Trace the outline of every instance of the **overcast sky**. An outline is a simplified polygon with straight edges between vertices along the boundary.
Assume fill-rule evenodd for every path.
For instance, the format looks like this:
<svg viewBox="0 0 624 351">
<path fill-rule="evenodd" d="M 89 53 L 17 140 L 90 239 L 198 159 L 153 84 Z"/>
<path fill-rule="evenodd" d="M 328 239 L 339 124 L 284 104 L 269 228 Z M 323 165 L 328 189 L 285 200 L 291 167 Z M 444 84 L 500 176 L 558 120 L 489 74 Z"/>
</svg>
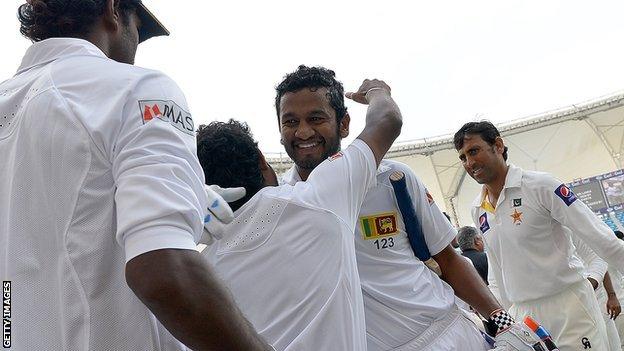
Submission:
<svg viewBox="0 0 624 351">
<path fill-rule="evenodd" d="M 383 78 L 392 88 L 392 92 L 403 113 L 404 127 L 400 140 L 410 140 L 452 133 L 466 121 L 485 118 L 498 122 L 520 118 L 580 102 L 624 89 L 624 1 L 610 1 L 391 1 L 341 0 L 289 1 L 244 1 L 144 0 L 173 34 L 168 37 L 151 39 L 139 47 L 136 64 L 160 70 L 171 76 L 185 92 L 196 124 L 232 118 L 248 121 L 264 152 L 281 152 L 274 105 L 274 88 L 284 76 L 300 64 L 323 65 L 335 71 L 347 90 L 355 90 L 364 78 Z M 0 58 L 0 81 L 13 75 L 30 41 L 19 35 L 16 7 L 24 1 L 0 0 L 0 28 L 2 47 Z M 365 108 L 349 101 L 352 124 L 350 141 L 362 129 Z"/>
</svg>

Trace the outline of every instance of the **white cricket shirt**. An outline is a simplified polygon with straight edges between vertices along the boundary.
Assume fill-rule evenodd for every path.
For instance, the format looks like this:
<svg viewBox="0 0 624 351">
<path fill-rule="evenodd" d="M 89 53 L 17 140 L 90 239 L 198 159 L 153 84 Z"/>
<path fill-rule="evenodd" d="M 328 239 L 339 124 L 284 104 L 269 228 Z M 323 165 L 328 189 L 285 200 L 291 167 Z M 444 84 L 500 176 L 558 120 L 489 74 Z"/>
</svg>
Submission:
<svg viewBox="0 0 624 351">
<path fill-rule="evenodd" d="M 207 206 L 203 185 L 203 173 L 196 156 L 194 128 L 183 94 L 173 81 L 161 73 L 109 60 L 94 44 L 79 39 L 55 38 L 33 44 L 27 51 L 16 76 L 0 84 L 0 216 L 0 274 L 3 280 L 12 280 L 12 350 L 181 350 L 185 348 L 166 331 L 126 285 L 124 274 L 126 261 L 148 251 L 164 248 L 194 249 L 202 233 L 204 210 Z"/>
<path fill-rule="evenodd" d="M 323 162 L 310 175 L 308 182 L 264 188 L 236 211 L 234 221 L 226 226 L 224 238 L 202 251 L 232 292 L 238 305 L 260 334 L 278 350 L 366 350 L 364 313 L 352 233 L 357 222 L 357 214 L 367 191 L 375 182 L 376 161 L 373 153 L 363 141 L 356 139 L 347 149 Z"/>
<path fill-rule="evenodd" d="M 574 252 L 574 247 L 571 237 L 576 236 L 586 244 L 593 252 L 615 268 L 620 269 L 624 268 L 624 243 L 618 241 L 607 226 L 560 181 L 546 173 L 527 171 L 510 164 L 504 187 L 494 209 L 485 210 L 484 191 L 475 199 L 472 210 L 473 220 L 483 235 L 487 248 L 490 288 L 506 308 L 513 303 L 518 303 L 553 295 L 584 279 L 583 264 Z"/>
<path fill-rule="evenodd" d="M 376 185 L 367 194 L 358 217 L 358 224 L 355 229 L 355 242 L 358 266 L 363 293 L 366 316 L 367 338 L 375 340 L 368 345 L 386 345 L 390 348 L 395 348 L 417 337 L 436 320 L 444 318 L 452 309 L 455 303 L 454 293 L 451 287 L 416 258 L 409 242 L 401 214 L 397 207 L 389 176 L 394 170 L 400 170 L 405 174 L 407 187 L 412 199 L 415 211 L 421 224 L 426 243 L 433 256 L 449 245 L 457 233 L 437 206 L 423 184 L 408 166 L 399 162 L 384 159 L 380 164 L 376 177 Z M 294 166 L 281 178 L 284 183 L 295 184 L 301 180 Z"/>
</svg>

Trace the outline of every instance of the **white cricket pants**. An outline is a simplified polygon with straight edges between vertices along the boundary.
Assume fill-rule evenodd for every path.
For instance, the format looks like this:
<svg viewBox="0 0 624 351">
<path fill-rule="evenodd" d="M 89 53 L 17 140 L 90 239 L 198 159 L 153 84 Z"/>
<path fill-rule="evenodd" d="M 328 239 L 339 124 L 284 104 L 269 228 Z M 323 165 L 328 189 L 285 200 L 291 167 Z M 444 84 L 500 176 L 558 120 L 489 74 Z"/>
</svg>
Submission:
<svg viewBox="0 0 624 351">
<path fill-rule="evenodd" d="M 509 312 L 517 321 L 522 321 L 527 314 L 532 317 L 550 332 L 560 351 L 608 351 L 608 342 L 605 324 L 593 289 L 589 280 L 585 279 L 583 281 L 573 284 L 563 291 L 555 295 L 512 305 Z"/>
<path fill-rule="evenodd" d="M 484 351 L 490 349 L 475 325 L 471 322 L 460 312 L 458 308 L 454 308 L 445 318 L 435 322 L 418 337 L 403 345 L 391 350 L 398 351 Z M 368 351 L 388 350 L 382 348 L 369 341 L 368 346 Z"/>
</svg>

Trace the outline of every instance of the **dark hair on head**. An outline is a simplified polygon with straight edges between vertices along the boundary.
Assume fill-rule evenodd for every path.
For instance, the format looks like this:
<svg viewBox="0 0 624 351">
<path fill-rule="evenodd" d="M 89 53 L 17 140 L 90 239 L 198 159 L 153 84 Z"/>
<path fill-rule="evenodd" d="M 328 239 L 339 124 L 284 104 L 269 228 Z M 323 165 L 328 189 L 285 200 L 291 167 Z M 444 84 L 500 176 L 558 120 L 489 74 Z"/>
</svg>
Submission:
<svg viewBox="0 0 624 351">
<path fill-rule="evenodd" d="M 18 9 L 18 18 L 21 24 L 20 29 L 21 34 L 35 42 L 55 37 L 72 37 L 83 38 L 92 30 L 92 26 L 104 12 L 107 0 L 27 0 L 27 3 L 20 5 Z M 120 0 L 116 3 L 122 15 L 123 24 L 129 24 L 129 14 L 139 6 L 141 0 Z"/>
<path fill-rule="evenodd" d="M 476 228 L 469 226 L 465 226 L 458 229 L 457 240 L 460 248 L 462 252 L 470 249 L 474 249 L 475 247 L 474 243 L 474 239 L 478 233 Z"/>
<path fill-rule="evenodd" d="M 466 123 L 455 133 L 454 138 L 454 145 L 456 150 L 460 150 L 463 146 L 464 142 L 464 138 L 468 135 L 478 135 L 491 146 L 495 143 L 497 137 L 500 137 L 500 134 L 497 128 L 490 122 L 485 120 L 478 122 L 470 122 Z M 509 147 L 505 146 L 503 152 L 503 159 L 506 161 L 508 157 L 508 148 Z"/>
<path fill-rule="evenodd" d="M 614 233 L 618 239 L 624 240 L 624 233 L 618 230 L 615 230 Z"/>
<path fill-rule="evenodd" d="M 243 187 L 247 190 L 245 197 L 229 204 L 233 210 L 238 209 L 264 186 L 264 179 L 259 166 L 260 152 L 251 132 L 246 123 L 231 119 L 227 122 L 212 122 L 207 125 L 201 125 L 197 132 L 197 154 L 205 175 L 206 184 L 215 184 L 221 187 Z"/>
<path fill-rule="evenodd" d="M 277 94 L 275 100 L 275 104 L 278 120 L 280 115 L 280 102 L 282 97 L 285 93 L 298 91 L 304 88 L 315 90 L 319 88 L 327 88 L 328 92 L 327 95 L 330 105 L 334 110 L 336 114 L 336 119 L 339 124 L 347 113 L 347 109 L 344 103 L 344 89 L 342 83 L 335 79 L 335 72 L 326 68 L 320 66 L 314 67 L 308 67 L 304 65 L 300 65 L 296 71 L 286 75 L 284 79 L 276 88 Z"/>
</svg>

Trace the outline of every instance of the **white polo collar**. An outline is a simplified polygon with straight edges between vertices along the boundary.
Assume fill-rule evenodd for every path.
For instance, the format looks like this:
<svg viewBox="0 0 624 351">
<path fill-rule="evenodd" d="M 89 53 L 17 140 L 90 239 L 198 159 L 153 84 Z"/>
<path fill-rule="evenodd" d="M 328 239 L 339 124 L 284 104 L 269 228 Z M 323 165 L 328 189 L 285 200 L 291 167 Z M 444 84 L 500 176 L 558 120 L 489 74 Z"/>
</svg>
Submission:
<svg viewBox="0 0 624 351">
<path fill-rule="evenodd" d="M 62 57 L 77 56 L 96 56 L 106 58 L 106 56 L 97 46 L 86 40 L 75 38 L 50 38 L 32 44 L 27 50 L 18 69 L 17 74 L 21 73 L 33 67 L 49 63 Z"/>
</svg>

